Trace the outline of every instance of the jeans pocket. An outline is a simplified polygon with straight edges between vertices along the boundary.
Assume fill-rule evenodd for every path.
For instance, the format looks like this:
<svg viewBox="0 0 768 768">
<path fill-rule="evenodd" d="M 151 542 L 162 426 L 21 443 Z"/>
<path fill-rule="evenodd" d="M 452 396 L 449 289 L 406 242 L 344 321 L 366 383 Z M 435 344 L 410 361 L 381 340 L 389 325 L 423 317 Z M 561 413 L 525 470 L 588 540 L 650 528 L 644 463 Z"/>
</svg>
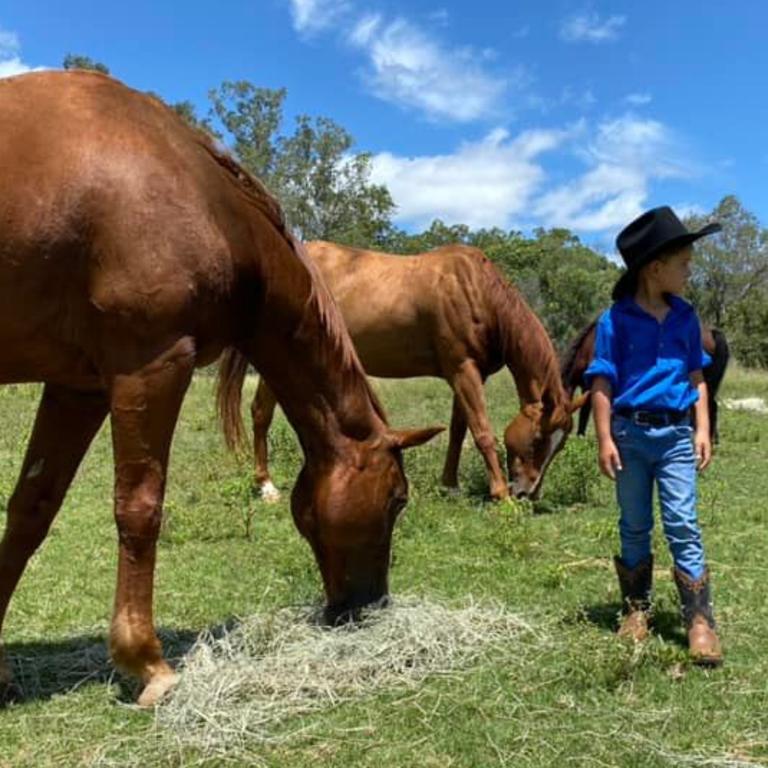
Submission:
<svg viewBox="0 0 768 768">
<path fill-rule="evenodd" d="M 630 422 L 626 419 L 622 417 L 613 417 L 611 425 L 611 430 L 612 436 L 615 442 L 621 441 L 627 437 L 629 429 Z"/>
</svg>

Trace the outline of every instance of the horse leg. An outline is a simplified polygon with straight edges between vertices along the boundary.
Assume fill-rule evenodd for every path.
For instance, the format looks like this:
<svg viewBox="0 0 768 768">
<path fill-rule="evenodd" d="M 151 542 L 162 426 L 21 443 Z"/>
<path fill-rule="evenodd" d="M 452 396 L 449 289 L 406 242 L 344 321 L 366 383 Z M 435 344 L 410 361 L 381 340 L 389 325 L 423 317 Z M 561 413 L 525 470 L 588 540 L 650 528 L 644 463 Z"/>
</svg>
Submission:
<svg viewBox="0 0 768 768">
<path fill-rule="evenodd" d="M 485 461 L 489 480 L 490 494 L 493 499 L 498 500 L 508 497 L 508 487 L 498 459 L 493 431 L 487 412 L 484 393 L 483 378 L 474 362 L 467 361 L 454 371 L 449 380 L 459 404 L 464 413 L 467 424 L 477 447 Z"/>
<path fill-rule="evenodd" d="M 578 425 L 577 433 L 580 437 L 586 435 L 587 430 L 591 413 L 591 398 L 586 400 L 579 410 Z"/>
<path fill-rule="evenodd" d="M 251 408 L 253 428 L 255 464 L 254 481 L 259 490 L 261 496 L 265 501 L 272 502 L 279 500 L 280 493 L 273 483 L 269 474 L 268 463 L 268 451 L 267 436 L 273 417 L 276 404 L 276 398 L 262 377 L 260 378 L 256 393 Z"/>
<path fill-rule="evenodd" d="M 124 671 L 139 677 L 145 686 L 138 700 L 139 706 L 152 706 L 175 684 L 177 677 L 163 658 L 161 645 L 153 627 L 153 584 L 157 539 L 159 535 L 170 445 L 181 404 L 194 369 L 194 354 L 188 339 L 183 339 L 147 365 L 129 374 L 114 375 L 110 383 L 110 400 L 115 468 L 115 515 L 119 540 L 118 575 L 110 637 L 110 651 L 115 664 Z"/>
<path fill-rule="evenodd" d="M 45 386 L 17 484 L 8 504 L 6 526 L 0 546 L 0 630 L 13 593 L 29 559 L 45 538 L 85 452 L 108 413 L 108 401 L 103 393 L 82 393 L 49 384 Z M 11 676 L 0 646 L 0 688 L 11 683 Z"/>
<path fill-rule="evenodd" d="M 454 394 L 449 437 L 449 444 L 442 477 L 442 484 L 452 490 L 458 490 L 458 470 L 463 442 L 467 429 L 467 422 L 457 396 Z"/>
</svg>

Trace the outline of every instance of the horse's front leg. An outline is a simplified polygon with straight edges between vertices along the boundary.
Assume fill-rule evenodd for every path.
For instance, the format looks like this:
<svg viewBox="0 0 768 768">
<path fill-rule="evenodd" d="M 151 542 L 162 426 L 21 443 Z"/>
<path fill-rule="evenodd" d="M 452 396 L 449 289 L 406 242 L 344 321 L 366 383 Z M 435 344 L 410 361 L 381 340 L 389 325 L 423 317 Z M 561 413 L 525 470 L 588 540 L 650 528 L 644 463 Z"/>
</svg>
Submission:
<svg viewBox="0 0 768 768">
<path fill-rule="evenodd" d="M 115 375 L 110 382 L 110 401 L 115 469 L 115 515 L 119 538 L 118 576 L 110 638 L 110 650 L 115 664 L 123 670 L 140 678 L 145 686 L 137 702 L 142 706 L 152 706 L 175 684 L 176 676 L 163 657 L 161 645 L 153 627 L 153 582 L 157 540 L 160 528 L 169 452 L 173 433 L 180 407 L 194 368 L 194 344 L 187 338 L 180 340 L 150 363 L 131 373 Z"/>
<path fill-rule="evenodd" d="M 475 363 L 467 359 L 451 373 L 449 381 L 454 391 L 457 402 L 464 412 L 467 424 L 477 447 L 485 461 L 488 474 L 491 497 L 497 501 L 509 496 L 507 484 L 496 451 L 495 440 L 486 405 L 484 391 L 484 381 Z"/>
</svg>

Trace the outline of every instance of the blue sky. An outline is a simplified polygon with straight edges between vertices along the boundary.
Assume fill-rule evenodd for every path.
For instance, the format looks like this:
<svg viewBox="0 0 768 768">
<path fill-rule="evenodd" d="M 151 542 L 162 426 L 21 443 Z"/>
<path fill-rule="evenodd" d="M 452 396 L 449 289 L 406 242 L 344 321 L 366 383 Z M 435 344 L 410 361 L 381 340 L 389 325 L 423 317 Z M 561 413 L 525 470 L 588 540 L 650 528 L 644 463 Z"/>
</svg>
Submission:
<svg viewBox="0 0 768 768">
<path fill-rule="evenodd" d="M 725 194 L 734 194 L 768 225 L 768 86 L 767 3 L 694 0 L 627 2 L 464 0 L 221 0 L 217 3 L 134 0 L 130 3 L 5 0 L 0 5 L 0 76 L 40 67 L 59 67 L 66 52 L 88 55 L 107 64 L 114 75 L 136 88 L 156 91 L 170 101 L 190 99 L 205 113 L 207 91 L 227 79 L 246 79 L 264 87 L 287 87 L 287 130 L 295 114 L 325 115 L 341 123 L 357 140 L 356 148 L 374 154 L 374 178 L 388 185 L 398 206 L 396 222 L 407 229 L 421 228 L 438 216 L 447 222 L 528 230 L 536 226 L 567 226 L 594 245 L 608 249 L 618 229 L 645 208 L 669 202 L 681 213 L 710 211 Z"/>
</svg>

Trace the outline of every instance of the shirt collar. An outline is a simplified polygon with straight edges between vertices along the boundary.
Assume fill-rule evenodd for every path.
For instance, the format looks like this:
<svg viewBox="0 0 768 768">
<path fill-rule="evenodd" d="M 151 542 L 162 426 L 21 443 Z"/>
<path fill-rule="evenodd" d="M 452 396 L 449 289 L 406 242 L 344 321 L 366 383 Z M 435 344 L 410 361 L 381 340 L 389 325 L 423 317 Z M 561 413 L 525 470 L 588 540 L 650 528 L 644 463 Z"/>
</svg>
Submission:
<svg viewBox="0 0 768 768">
<path fill-rule="evenodd" d="M 624 297 L 616 304 L 617 308 L 621 313 L 638 317 L 655 319 L 650 314 L 643 309 L 635 302 L 633 297 Z M 693 310 L 692 305 L 680 297 L 673 294 L 668 294 L 668 300 L 670 307 L 670 311 L 665 320 L 675 316 L 687 314 Z"/>
</svg>

